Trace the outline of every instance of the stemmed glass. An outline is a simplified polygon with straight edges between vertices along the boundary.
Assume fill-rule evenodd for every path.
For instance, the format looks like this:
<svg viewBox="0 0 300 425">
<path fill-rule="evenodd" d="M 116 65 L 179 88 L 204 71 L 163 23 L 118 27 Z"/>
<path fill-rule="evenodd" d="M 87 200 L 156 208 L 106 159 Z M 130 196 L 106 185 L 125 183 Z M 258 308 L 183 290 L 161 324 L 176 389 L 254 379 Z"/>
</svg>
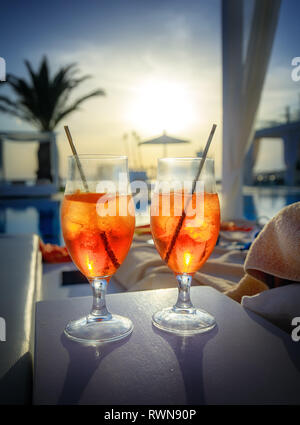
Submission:
<svg viewBox="0 0 300 425">
<path fill-rule="evenodd" d="M 210 255 L 216 243 L 218 237 L 220 224 L 220 210 L 218 196 L 215 188 L 214 163 L 213 159 L 206 159 L 199 178 L 197 179 L 201 158 L 163 158 L 158 160 L 157 180 L 151 202 L 151 230 L 155 245 L 159 254 L 176 276 L 178 283 L 178 298 L 175 305 L 155 313 L 152 319 L 154 325 L 165 331 L 187 335 L 208 331 L 214 327 L 216 323 L 214 317 L 203 310 L 194 307 L 190 298 L 190 288 L 193 275 L 203 265 Z"/>
<path fill-rule="evenodd" d="M 128 173 L 127 157 L 122 156 L 88 155 L 69 156 L 68 169 L 68 176 L 61 211 L 61 217 L 63 236 L 69 253 L 78 269 L 86 276 L 90 283 L 93 294 L 93 303 L 91 312 L 86 316 L 77 320 L 70 321 L 65 328 L 65 334 L 72 339 L 84 342 L 101 342 L 117 340 L 127 336 L 132 332 L 133 325 L 130 319 L 118 315 L 112 314 L 107 310 L 105 296 L 108 283 L 111 277 L 123 262 L 129 250 L 133 237 L 135 222 L 133 201 L 130 192 Z"/>
</svg>

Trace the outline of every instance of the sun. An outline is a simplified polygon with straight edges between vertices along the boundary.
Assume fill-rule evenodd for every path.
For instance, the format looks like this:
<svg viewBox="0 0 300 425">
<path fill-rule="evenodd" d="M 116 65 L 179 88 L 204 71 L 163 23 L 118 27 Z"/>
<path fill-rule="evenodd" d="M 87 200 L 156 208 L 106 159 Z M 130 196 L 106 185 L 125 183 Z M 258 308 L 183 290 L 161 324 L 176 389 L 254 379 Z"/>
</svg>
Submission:
<svg viewBox="0 0 300 425">
<path fill-rule="evenodd" d="M 193 123 L 195 116 L 193 101 L 193 94 L 183 82 L 154 79 L 150 79 L 139 84 L 135 89 L 130 103 L 127 110 L 127 119 L 132 127 L 145 134 L 159 134 L 165 131 L 171 134 L 176 134 L 188 129 Z"/>
</svg>

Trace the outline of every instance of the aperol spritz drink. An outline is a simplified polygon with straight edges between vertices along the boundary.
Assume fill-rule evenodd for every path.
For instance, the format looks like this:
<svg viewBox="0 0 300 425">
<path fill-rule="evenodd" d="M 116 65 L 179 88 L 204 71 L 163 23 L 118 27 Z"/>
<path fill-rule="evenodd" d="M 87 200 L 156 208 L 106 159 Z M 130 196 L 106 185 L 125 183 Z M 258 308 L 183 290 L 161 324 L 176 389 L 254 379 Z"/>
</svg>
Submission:
<svg viewBox="0 0 300 425">
<path fill-rule="evenodd" d="M 214 317 L 203 310 L 194 307 L 190 298 L 190 287 L 194 273 L 198 271 L 209 257 L 213 250 L 218 238 L 220 223 L 220 210 L 218 196 L 215 189 L 214 170 L 214 163 L 212 159 L 206 159 L 199 178 L 199 169 L 201 158 L 163 158 L 158 161 L 158 174 L 156 186 L 151 202 L 151 231 L 155 245 L 161 257 L 176 276 L 178 283 L 178 298 L 175 305 L 157 312 L 153 316 L 152 320 L 154 325 L 164 331 L 187 335 L 208 331 L 214 327 L 216 323 Z"/>
<path fill-rule="evenodd" d="M 167 194 L 154 194 L 152 201 L 152 212 L 155 204 L 159 210 L 157 216 L 151 214 L 151 228 L 154 241 L 157 249 L 161 257 L 165 260 L 176 228 L 181 217 L 176 214 L 176 202 L 183 206 L 186 201 L 186 215 L 173 248 L 168 259 L 168 265 L 175 274 L 181 274 L 185 273 L 191 275 L 200 269 L 210 255 L 215 246 L 218 237 L 220 224 L 220 211 L 218 195 L 215 193 L 205 193 L 200 195 L 204 197 L 203 202 L 203 214 L 198 218 L 194 206 L 196 203 L 198 194 L 188 195 L 184 196 L 184 191 L 180 192 Z M 167 197 L 170 201 L 170 215 L 164 215 L 163 207 L 167 202 Z"/>
<path fill-rule="evenodd" d="M 66 326 L 65 333 L 70 338 L 78 341 L 91 343 L 112 341 L 125 337 L 133 331 L 133 325 L 130 319 L 111 313 L 107 310 L 105 298 L 108 283 L 111 277 L 121 265 L 127 255 L 132 241 L 135 225 L 134 206 L 130 191 L 128 172 L 127 157 L 122 157 L 107 155 L 79 155 L 69 157 L 68 177 L 61 212 L 61 217 L 63 236 L 69 253 L 73 261 L 78 268 L 89 280 L 93 294 L 93 303 L 91 311 L 88 315 L 79 319 L 70 321 Z"/>
<path fill-rule="evenodd" d="M 114 195 L 108 196 L 102 193 L 83 193 L 79 191 L 73 194 L 66 194 L 63 200 L 61 214 L 63 235 L 68 251 L 74 262 L 82 273 L 90 280 L 96 277 L 109 277 L 113 275 L 125 258 L 129 250 L 133 237 L 135 222 L 134 216 L 128 211 L 125 216 L 120 215 L 120 204 L 129 206 L 132 201 L 130 195 Z M 106 207 L 108 211 L 115 212 L 115 214 L 102 217 L 99 213 L 99 205 L 105 196 Z"/>
</svg>

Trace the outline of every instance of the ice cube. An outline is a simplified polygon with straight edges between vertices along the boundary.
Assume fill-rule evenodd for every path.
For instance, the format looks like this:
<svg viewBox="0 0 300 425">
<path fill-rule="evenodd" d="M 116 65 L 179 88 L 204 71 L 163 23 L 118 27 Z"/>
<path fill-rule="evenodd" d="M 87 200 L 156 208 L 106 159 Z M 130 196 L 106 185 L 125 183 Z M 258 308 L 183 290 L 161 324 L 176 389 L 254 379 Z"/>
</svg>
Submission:
<svg viewBox="0 0 300 425">
<path fill-rule="evenodd" d="M 196 226 L 190 227 L 186 227 L 184 228 L 184 232 L 195 241 L 198 242 L 202 242 L 206 241 L 210 239 L 212 235 L 212 226 L 206 221 L 205 220 L 201 227 Z"/>
<path fill-rule="evenodd" d="M 69 240 L 73 240 L 77 238 L 79 235 L 83 228 L 84 227 L 80 224 L 69 220 L 65 220 L 63 228 L 64 232 L 64 237 Z"/>
</svg>

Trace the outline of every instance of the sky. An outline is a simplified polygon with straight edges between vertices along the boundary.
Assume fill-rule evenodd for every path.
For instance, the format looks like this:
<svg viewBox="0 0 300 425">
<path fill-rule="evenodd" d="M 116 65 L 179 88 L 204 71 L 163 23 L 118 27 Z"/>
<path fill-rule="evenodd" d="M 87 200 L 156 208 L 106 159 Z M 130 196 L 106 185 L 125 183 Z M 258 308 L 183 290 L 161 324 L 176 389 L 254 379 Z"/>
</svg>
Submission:
<svg viewBox="0 0 300 425">
<path fill-rule="evenodd" d="M 6 59 L 8 72 L 25 78 L 26 72 L 23 60 L 29 59 L 36 68 L 43 55 L 47 55 L 52 72 L 56 72 L 59 67 L 76 61 L 82 74 L 91 74 L 93 78 L 85 82 L 74 97 L 98 88 L 105 89 L 106 95 L 89 100 L 76 112 L 59 125 L 56 130 L 60 157 L 60 174 L 66 176 L 66 159 L 70 152 L 63 130 L 64 123 L 70 127 L 79 153 L 91 153 L 129 154 L 131 167 L 138 164 L 135 141 L 131 135 L 134 130 L 142 140 L 157 136 L 165 130 L 170 135 L 192 141 L 189 145 L 168 146 L 168 156 L 195 155 L 204 145 L 212 123 L 218 123 L 218 129 L 210 153 L 216 160 L 216 175 L 221 175 L 222 139 L 222 89 L 221 0 L 120 0 L 58 1 L 12 0 L 1 5 L 0 55 Z M 258 122 L 283 118 L 285 105 L 297 108 L 300 84 L 291 80 L 291 59 L 300 55 L 299 0 L 282 0 L 279 22 L 258 115 Z M 6 177 L 11 178 L 33 177 L 36 167 L 35 144 L 5 144 Z M 270 151 L 270 141 L 264 141 L 261 147 L 256 170 L 284 168 L 281 142 L 274 140 Z M 163 156 L 162 146 L 145 146 L 140 148 L 143 166 L 155 165 L 157 158 Z M 6 115 L 0 114 L 0 130 L 31 130 L 30 126 Z M 245 0 L 245 29 L 249 28 L 253 0 Z M 1 93 L 6 94 L 10 93 L 8 88 L 1 86 Z M 124 140 L 124 134 L 128 134 L 129 151 Z"/>
</svg>

